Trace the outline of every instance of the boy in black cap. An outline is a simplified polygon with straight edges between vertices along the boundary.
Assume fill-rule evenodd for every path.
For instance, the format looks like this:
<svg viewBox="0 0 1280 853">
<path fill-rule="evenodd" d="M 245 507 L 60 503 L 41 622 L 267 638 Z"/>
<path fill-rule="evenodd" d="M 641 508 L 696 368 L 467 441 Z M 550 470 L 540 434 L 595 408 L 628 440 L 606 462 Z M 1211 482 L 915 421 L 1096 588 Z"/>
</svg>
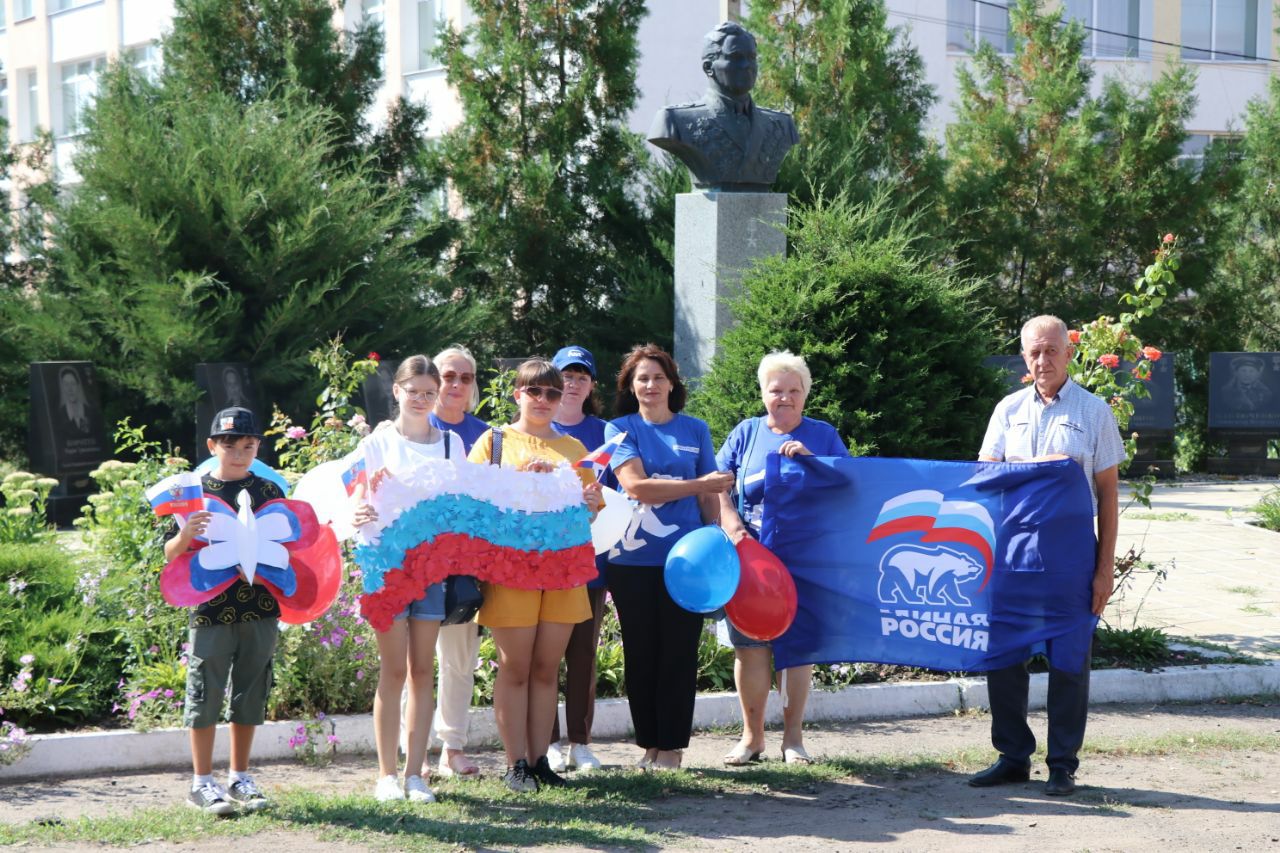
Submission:
<svg viewBox="0 0 1280 853">
<path fill-rule="evenodd" d="M 191 611 L 184 724 L 189 727 L 194 777 L 187 805 L 222 816 L 240 807 L 254 812 L 269 804 L 248 773 L 249 756 L 256 727 L 264 722 L 267 694 L 272 682 L 272 661 L 278 634 L 279 607 L 272 593 L 265 586 L 249 584 L 242 575 L 228 589 Z M 254 510 L 283 495 L 277 485 L 250 472 L 262 438 L 252 411 L 235 406 L 217 412 L 206 445 L 219 464 L 202 477 L 204 495 L 219 497 L 234 510 L 245 495 Z M 231 745 L 230 770 L 226 789 L 213 780 L 212 763 L 215 732 L 228 682 L 231 687 L 230 712 Z M 192 547 L 196 536 L 206 531 L 213 513 L 203 510 L 189 514 L 186 522 L 164 545 L 166 561 L 171 561 Z"/>
</svg>

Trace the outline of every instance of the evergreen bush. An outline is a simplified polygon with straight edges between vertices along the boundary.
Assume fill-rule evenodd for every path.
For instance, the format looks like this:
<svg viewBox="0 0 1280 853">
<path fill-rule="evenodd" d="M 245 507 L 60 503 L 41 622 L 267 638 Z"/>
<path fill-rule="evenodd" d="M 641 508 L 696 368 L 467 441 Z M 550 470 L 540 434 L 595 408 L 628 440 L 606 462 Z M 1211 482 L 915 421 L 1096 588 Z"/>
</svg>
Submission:
<svg viewBox="0 0 1280 853">
<path fill-rule="evenodd" d="M 731 305 L 738 324 L 721 339 L 721 350 L 691 404 L 691 411 L 709 422 L 717 442 L 741 419 L 763 412 L 756 372 L 760 357 L 773 350 L 788 350 L 806 359 L 814 380 L 805 413 L 832 422 L 853 451 L 903 457 L 974 459 L 995 400 L 1001 396 L 1000 383 L 981 361 L 997 348 L 988 310 L 975 299 L 975 284 L 921 256 L 915 249 L 911 223 L 895 216 L 883 196 L 865 204 L 853 204 L 843 197 L 794 210 L 788 229 L 790 255 L 765 261 L 744 273 L 741 294 Z"/>
</svg>

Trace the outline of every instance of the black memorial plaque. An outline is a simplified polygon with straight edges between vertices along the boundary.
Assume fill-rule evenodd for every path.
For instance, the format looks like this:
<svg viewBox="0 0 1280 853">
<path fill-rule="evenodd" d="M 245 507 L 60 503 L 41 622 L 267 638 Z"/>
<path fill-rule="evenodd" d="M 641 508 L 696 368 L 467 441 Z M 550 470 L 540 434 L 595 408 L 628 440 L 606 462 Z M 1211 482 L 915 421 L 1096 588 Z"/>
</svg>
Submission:
<svg viewBox="0 0 1280 853">
<path fill-rule="evenodd" d="M 1160 360 L 1151 363 L 1152 372 L 1151 377 L 1145 384 L 1151 396 L 1132 399 L 1134 411 L 1129 424 L 1129 430 L 1144 433 L 1172 435 L 1176 422 L 1176 400 L 1173 353 L 1165 352 Z M 1131 370 L 1134 364 L 1122 363 L 1121 370 Z"/>
<path fill-rule="evenodd" d="M 983 358 L 983 366 L 993 369 L 1002 370 L 1009 394 L 1027 386 L 1021 379 L 1028 374 L 1024 358 L 1020 355 L 994 355 Z"/>
<path fill-rule="evenodd" d="M 196 430 L 195 457 L 198 462 L 210 457 L 206 443 L 213 418 L 218 411 L 235 406 L 246 408 L 253 412 L 261 429 L 266 430 L 270 425 L 270 412 L 262 407 L 249 365 L 242 363 L 203 363 L 195 365 L 196 386 L 202 392 L 196 406 Z M 259 452 L 260 457 L 268 455 L 270 441 L 264 443 Z"/>
<path fill-rule="evenodd" d="M 1211 438 L 1227 443 L 1227 458 L 1208 458 L 1208 470 L 1213 473 L 1280 475 L 1280 460 L 1267 458 L 1269 440 L 1280 438 L 1280 353 L 1210 353 L 1209 394 L 1209 426 Z"/>
<path fill-rule="evenodd" d="M 91 362 L 36 362 L 29 366 L 30 397 L 28 446 L 32 467 L 41 473 L 53 476 L 88 473 L 110 457 L 110 447 L 104 430 L 96 372 Z"/>
<path fill-rule="evenodd" d="M 1210 353 L 1210 368 L 1209 379 L 1210 391 L 1209 426 L 1211 430 L 1271 433 L 1280 437 L 1280 353 L 1216 353 Z"/>
<path fill-rule="evenodd" d="M 389 420 L 395 415 L 396 407 L 392 390 L 395 368 L 385 362 L 380 362 L 376 371 L 364 379 L 361 390 L 363 406 L 367 422 L 373 426 L 384 420 Z"/>
</svg>

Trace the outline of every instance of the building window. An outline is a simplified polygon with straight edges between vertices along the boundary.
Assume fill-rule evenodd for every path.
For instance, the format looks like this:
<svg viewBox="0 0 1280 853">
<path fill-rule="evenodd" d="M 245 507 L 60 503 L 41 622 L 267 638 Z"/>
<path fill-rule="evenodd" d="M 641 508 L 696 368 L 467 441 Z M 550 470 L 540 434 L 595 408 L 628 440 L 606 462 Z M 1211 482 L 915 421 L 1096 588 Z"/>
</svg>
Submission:
<svg viewBox="0 0 1280 853">
<path fill-rule="evenodd" d="M 34 140 L 39 128 L 39 105 L 40 105 L 37 70 L 33 68 L 19 71 L 17 75 L 19 92 L 25 96 L 18 105 L 18 124 L 20 141 L 27 142 Z"/>
<path fill-rule="evenodd" d="M 362 0 L 361 4 L 362 14 L 365 19 L 374 20 L 380 24 L 384 24 L 385 10 L 385 0 Z"/>
<path fill-rule="evenodd" d="M 1141 0 L 1066 0 L 1064 18 L 1080 20 L 1086 28 L 1085 55 L 1099 58 L 1139 57 L 1140 14 Z"/>
<path fill-rule="evenodd" d="M 33 0 L 15 0 L 14 5 L 15 22 L 34 17 L 34 5 Z"/>
<path fill-rule="evenodd" d="M 105 65 L 104 59 L 98 58 L 68 64 L 61 67 L 61 124 L 59 136 L 74 136 L 82 130 L 84 114 L 97 95 L 98 78 Z"/>
<path fill-rule="evenodd" d="M 64 11 L 93 3 L 99 2 L 99 0 L 50 0 L 49 7 L 49 12 L 57 12 Z"/>
<path fill-rule="evenodd" d="M 9 98 L 8 81 L 7 73 L 2 69 L 0 69 L 0 120 L 3 120 L 6 126 L 10 124 Z M 4 141 L 6 145 L 8 141 L 6 137 Z"/>
<path fill-rule="evenodd" d="M 1182 0 L 1182 56 L 1184 60 L 1240 62 L 1258 59 L 1259 25 L 1259 0 Z"/>
<path fill-rule="evenodd" d="M 4 30 L 7 25 L 7 8 L 3 0 L 0 0 L 0 31 Z"/>
<path fill-rule="evenodd" d="M 1239 146 L 1242 141 L 1242 135 L 1233 133 L 1191 133 L 1184 142 L 1177 159 L 1179 163 L 1189 165 L 1197 171 L 1201 169 L 1208 150 L 1212 148 L 1224 147 L 1230 160 L 1239 156 Z"/>
<path fill-rule="evenodd" d="M 417 4 L 418 58 L 417 68 L 420 70 L 438 67 L 440 63 L 433 55 L 438 43 L 438 37 L 439 29 L 442 24 L 438 0 L 418 0 Z"/>
<path fill-rule="evenodd" d="M 155 43 L 150 43 L 130 48 L 127 54 L 129 65 L 145 79 L 153 83 L 157 82 L 160 74 L 161 66 L 160 47 Z"/>
<path fill-rule="evenodd" d="M 981 2 L 974 0 L 948 0 L 948 52 L 972 52 L 979 43 L 989 43 L 1000 53 L 1011 53 L 1013 49 L 1009 23 L 1008 0 L 988 0 Z"/>
</svg>

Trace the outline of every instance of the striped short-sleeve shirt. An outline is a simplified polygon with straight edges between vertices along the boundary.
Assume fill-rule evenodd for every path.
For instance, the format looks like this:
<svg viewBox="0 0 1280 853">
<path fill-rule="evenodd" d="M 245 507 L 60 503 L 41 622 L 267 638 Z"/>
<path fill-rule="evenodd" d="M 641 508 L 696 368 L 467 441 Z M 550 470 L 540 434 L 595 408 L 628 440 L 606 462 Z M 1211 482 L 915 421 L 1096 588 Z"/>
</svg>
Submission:
<svg viewBox="0 0 1280 853">
<path fill-rule="evenodd" d="M 1097 510 L 1095 474 L 1120 464 L 1127 456 L 1114 416 L 1106 403 L 1068 378 L 1053 399 L 1044 400 L 1032 385 L 1008 395 L 996 406 L 989 423 L 979 455 L 1007 462 L 1027 461 L 1037 456 L 1060 454 L 1070 457 L 1083 467 L 1090 489 L 1094 514 Z"/>
</svg>

